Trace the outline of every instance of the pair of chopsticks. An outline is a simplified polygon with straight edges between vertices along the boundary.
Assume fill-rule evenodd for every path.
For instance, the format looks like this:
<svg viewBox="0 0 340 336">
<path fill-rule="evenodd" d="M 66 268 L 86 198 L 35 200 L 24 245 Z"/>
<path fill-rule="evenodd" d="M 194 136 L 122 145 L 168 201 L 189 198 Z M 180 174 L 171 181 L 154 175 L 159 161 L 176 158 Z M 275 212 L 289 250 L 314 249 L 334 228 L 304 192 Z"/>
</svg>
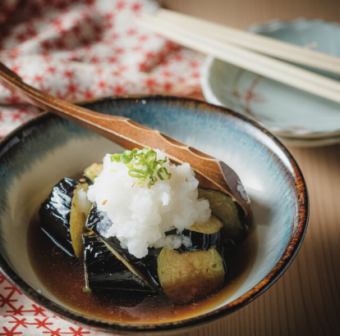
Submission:
<svg viewBox="0 0 340 336">
<path fill-rule="evenodd" d="M 321 97 L 340 103 L 340 82 L 301 68 L 295 65 L 283 61 L 286 61 L 334 73 L 340 74 L 340 58 L 328 55 L 255 34 L 250 33 L 174 12 L 169 10 L 161 9 L 151 15 L 144 15 L 139 22 L 144 27 L 163 35 L 176 42 L 188 47 L 213 56 L 227 62 L 274 80 Z"/>
</svg>

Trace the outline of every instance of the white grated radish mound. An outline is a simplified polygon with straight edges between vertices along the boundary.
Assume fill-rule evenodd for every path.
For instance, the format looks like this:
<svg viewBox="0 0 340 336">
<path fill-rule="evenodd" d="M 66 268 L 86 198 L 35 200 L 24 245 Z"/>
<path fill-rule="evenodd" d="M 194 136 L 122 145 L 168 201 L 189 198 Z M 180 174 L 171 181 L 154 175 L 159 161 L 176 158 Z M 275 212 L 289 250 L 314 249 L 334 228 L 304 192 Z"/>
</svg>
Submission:
<svg viewBox="0 0 340 336">
<path fill-rule="evenodd" d="M 91 202 L 95 202 L 99 210 L 105 212 L 112 222 L 111 226 L 101 233 L 106 237 L 117 237 L 123 247 L 127 248 L 130 253 L 138 258 L 146 256 L 148 252 L 148 247 L 161 247 L 166 246 L 174 248 L 178 248 L 182 240 L 176 236 L 165 237 L 165 232 L 175 228 L 181 231 L 188 228 L 196 222 L 204 222 L 209 219 L 211 212 L 208 200 L 198 199 L 198 182 L 190 165 L 186 163 L 177 166 L 166 162 L 166 166 L 172 177 L 167 180 L 159 180 L 152 187 L 138 185 L 138 179 L 129 176 L 128 169 L 124 163 L 111 161 L 111 155 L 107 154 L 103 160 L 103 169 L 101 173 L 95 180 L 94 184 L 90 186 L 87 196 Z M 157 151 L 157 158 L 161 160 L 165 157 L 164 153 Z M 183 241 L 188 245 L 190 242 Z"/>
</svg>

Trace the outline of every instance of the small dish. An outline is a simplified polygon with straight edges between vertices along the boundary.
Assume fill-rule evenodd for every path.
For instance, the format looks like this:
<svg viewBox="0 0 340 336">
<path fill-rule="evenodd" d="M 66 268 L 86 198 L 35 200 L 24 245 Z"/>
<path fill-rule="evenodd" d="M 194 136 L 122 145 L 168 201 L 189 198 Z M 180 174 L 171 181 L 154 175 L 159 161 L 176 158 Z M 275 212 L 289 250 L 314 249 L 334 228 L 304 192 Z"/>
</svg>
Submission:
<svg viewBox="0 0 340 336">
<path fill-rule="evenodd" d="M 340 136 L 340 105 L 293 88 L 224 62 L 208 57 L 203 68 L 202 83 L 203 93 L 208 102 L 230 108 L 238 112 L 254 118 L 281 138 L 292 137 L 300 139 L 300 144 L 311 139 L 322 139 Z M 272 21 L 266 24 L 251 27 L 250 30 L 259 34 L 289 42 L 294 44 L 316 49 L 332 55 L 340 56 L 340 46 L 338 42 L 340 37 L 340 25 L 316 20 L 309 20 L 299 19 L 291 22 Z M 322 74 L 336 79 L 340 79 L 339 75 Z"/>
<path fill-rule="evenodd" d="M 298 250 L 307 226 L 308 201 L 305 183 L 299 167 L 284 146 L 266 130 L 247 118 L 225 109 L 197 101 L 177 98 L 150 97 L 146 98 L 107 99 L 87 104 L 89 108 L 105 113 L 127 116 L 141 123 L 164 132 L 186 143 L 213 155 L 228 163 L 239 175 L 252 201 L 253 229 L 247 241 L 253 243 L 252 258 L 235 286 L 219 301 L 181 317 L 174 317 L 162 322 L 137 321 L 126 323 L 98 319 L 63 303 L 41 282 L 33 269 L 28 255 L 27 234 L 30 219 L 55 183 L 64 176 L 74 176 L 90 163 L 101 159 L 105 153 L 120 150 L 119 146 L 86 129 L 49 113 L 41 115 L 16 130 L 0 143 L 0 176 L 2 187 L 0 191 L 0 266 L 10 279 L 25 293 L 39 304 L 67 319 L 106 331 L 125 333 L 161 333 L 193 328 L 226 315 L 247 304 L 271 286 L 287 268 Z"/>
<path fill-rule="evenodd" d="M 340 136 L 335 136 L 333 137 L 329 137 L 323 138 L 317 139 L 319 138 L 313 139 L 305 139 L 289 137 L 284 137 L 283 141 L 286 145 L 290 147 L 309 148 L 321 147 L 335 145 L 340 143 Z"/>
</svg>

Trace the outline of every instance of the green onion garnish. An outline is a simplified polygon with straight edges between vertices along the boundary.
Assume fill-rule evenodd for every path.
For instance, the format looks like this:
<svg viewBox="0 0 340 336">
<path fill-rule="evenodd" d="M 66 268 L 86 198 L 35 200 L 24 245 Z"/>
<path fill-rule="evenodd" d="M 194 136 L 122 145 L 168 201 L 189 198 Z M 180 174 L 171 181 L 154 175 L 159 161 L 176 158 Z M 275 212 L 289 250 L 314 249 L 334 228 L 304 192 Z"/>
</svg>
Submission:
<svg viewBox="0 0 340 336">
<path fill-rule="evenodd" d="M 142 184 L 146 184 L 150 187 L 155 184 L 159 180 L 166 180 L 170 178 L 171 174 L 168 170 L 166 166 L 169 160 L 165 159 L 161 160 L 157 158 L 157 154 L 155 150 L 149 148 L 145 148 L 140 150 L 136 149 L 131 150 L 127 150 L 122 153 L 116 153 L 111 155 L 111 161 L 124 163 L 128 169 L 128 174 L 132 177 L 138 179 Z"/>
</svg>

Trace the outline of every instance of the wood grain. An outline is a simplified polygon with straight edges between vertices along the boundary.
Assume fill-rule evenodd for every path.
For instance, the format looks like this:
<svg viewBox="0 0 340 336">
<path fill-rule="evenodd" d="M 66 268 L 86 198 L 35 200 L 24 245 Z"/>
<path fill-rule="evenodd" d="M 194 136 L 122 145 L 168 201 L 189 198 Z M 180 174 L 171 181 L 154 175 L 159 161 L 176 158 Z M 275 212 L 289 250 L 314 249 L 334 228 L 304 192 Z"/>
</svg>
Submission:
<svg viewBox="0 0 340 336">
<path fill-rule="evenodd" d="M 161 3 L 166 7 L 171 9 L 178 10 L 184 13 L 189 14 L 227 24 L 231 26 L 243 28 L 249 25 L 275 19 L 288 20 L 294 19 L 299 17 L 323 19 L 340 22 L 340 1 L 336 0 L 244 0 L 184 0 L 162 0 Z"/>
<path fill-rule="evenodd" d="M 293 263 L 280 280 L 263 295 L 249 305 L 235 313 L 221 320 L 189 333 L 184 333 L 185 336 L 228 335 L 253 335 L 279 335 L 340 335 L 340 269 L 339 265 L 340 255 L 340 206 L 339 202 L 340 180 L 340 145 L 315 149 L 291 149 L 304 173 L 309 191 L 311 208 L 309 227 L 300 252 Z"/>
</svg>

